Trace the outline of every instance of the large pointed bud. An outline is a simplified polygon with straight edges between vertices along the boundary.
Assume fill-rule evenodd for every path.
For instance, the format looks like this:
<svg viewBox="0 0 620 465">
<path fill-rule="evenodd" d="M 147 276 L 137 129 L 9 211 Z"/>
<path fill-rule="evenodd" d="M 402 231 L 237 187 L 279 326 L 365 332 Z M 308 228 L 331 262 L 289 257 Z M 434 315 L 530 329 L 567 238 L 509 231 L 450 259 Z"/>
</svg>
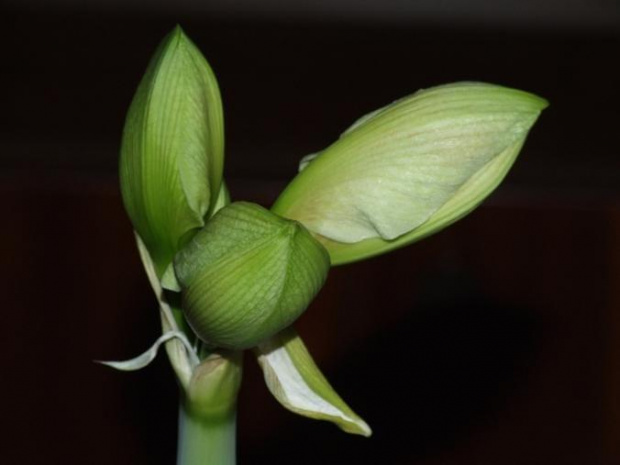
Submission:
<svg viewBox="0 0 620 465">
<path fill-rule="evenodd" d="M 222 182 L 224 136 L 221 98 L 216 80 L 207 60 L 178 26 L 165 38 L 153 57 L 133 99 L 126 119 L 121 150 L 120 167 L 120 182 L 124 204 L 135 229 L 149 251 L 159 276 L 169 264 L 174 255 L 197 230 L 204 225 L 205 219 L 213 210 Z"/>
<path fill-rule="evenodd" d="M 300 316 L 321 288 L 326 278 L 330 265 L 328 253 L 300 223 L 280 217 L 257 205 L 244 202 L 235 202 L 219 210 L 177 255 L 174 261 L 174 271 L 178 287 L 182 294 L 183 308 L 187 321 L 198 336 L 212 346 L 234 349 L 244 349 L 254 346 L 288 326 Z M 170 281 L 169 271 L 164 281 Z"/>
<path fill-rule="evenodd" d="M 275 213 L 301 222 L 318 237 L 329 252 L 333 264 L 347 263 L 383 253 L 421 239 L 440 230 L 469 213 L 498 186 L 515 160 L 531 127 L 547 104 L 545 100 L 529 93 L 490 84 L 463 82 L 423 90 L 393 103 L 360 119 L 327 149 L 302 161 L 302 170 L 281 195 L 272 209 Z"/>
</svg>

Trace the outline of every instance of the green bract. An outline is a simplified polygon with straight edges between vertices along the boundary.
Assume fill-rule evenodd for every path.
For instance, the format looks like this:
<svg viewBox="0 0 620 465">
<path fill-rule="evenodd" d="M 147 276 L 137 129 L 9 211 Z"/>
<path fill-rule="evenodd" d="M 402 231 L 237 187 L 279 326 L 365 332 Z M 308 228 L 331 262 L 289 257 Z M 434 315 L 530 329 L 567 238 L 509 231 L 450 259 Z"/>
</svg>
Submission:
<svg viewBox="0 0 620 465">
<path fill-rule="evenodd" d="M 346 432 L 367 436 L 372 434 L 370 427 L 350 408 L 334 390 L 316 365 L 302 340 L 291 327 L 285 330 L 259 345 L 255 350 L 258 356 L 258 360 L 263 370 L 266 383 L 269 389 L 277 400 L 286 408 L 296 413 L 310 418 L 330 421 Z"/>
<path fill-rule="evenodd" d="M 120 182 L 125 207 L 138 234 L 148 249 L 160 275 L 183 244 L 202 226 L 212 209 L 220 191 L 223 163 L 223 148 L 224 144 L 222 106 L 216 79 L 207 61 L 178 26 L 164 40 L 152 59 L 129 109 L 124 129 L 120 162 Z"/>
<path fill-rule="evenodd" d="M 213 346 L 236 349 L 252 347 L 290 325 L 306 308 L 323 285 L 330 265 L 328 253 L 301 224 L 278 216 L 257 205 L 244 202 L 235 202 L 219 210 L 177 255 L 174 261 L 174 270 L 182 292 L 183 311 L 191 327 L 201 339 Z"/>
<path fill-rule="evenodd" d="M 330 254 L 332 263 L 339 264 L 370 257 L 413 242 L 440 230 L 470 212 L 500 183 L 514 161 L 531 127 L 547 104 L 545 100 L 529 93 L 490 84 L 463 82 L 423 90 L 393 103 L 360 119 L 333 144 L 321 153 L 302 159 L 302 170 L 281 195 L 272 209 L 277 214 L 299 221 L 316 234 Z"/>
</svg>

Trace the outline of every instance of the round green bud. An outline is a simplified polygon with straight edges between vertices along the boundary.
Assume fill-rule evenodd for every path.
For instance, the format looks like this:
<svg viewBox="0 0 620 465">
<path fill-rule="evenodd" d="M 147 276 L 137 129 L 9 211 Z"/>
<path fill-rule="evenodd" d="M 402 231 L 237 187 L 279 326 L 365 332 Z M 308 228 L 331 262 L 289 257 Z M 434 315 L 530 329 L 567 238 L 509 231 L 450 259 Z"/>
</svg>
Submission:
<svg viewBox="0 0 620 465">
<path fill-rule="evenodd" d="M 323 285 L 330 267 L 329 254 L 300 223 L 283 218 L 257 205 L 244 202 L 235 202 L 221 209 L 210 220 L 174 258 L 174 271 L 181 290 L 183 311 L 190 326 L 201 339 L 214 346 L 235 349 L 244 349 L 254 346 L 293 323 L 304 311 Z"/>
</svg>

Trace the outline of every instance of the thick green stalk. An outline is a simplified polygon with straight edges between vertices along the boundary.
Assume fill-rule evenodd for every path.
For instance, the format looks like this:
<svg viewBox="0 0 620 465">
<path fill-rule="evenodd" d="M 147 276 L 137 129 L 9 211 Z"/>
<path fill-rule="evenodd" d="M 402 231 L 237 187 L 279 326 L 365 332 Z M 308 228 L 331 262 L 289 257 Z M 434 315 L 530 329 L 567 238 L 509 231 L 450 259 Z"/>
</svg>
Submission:
<svg viewBox="0 0 620 465">
<path fill-rule="evenodd" d="M 221 351 L 208 356 L 193 372 L 189 385 L 182 394 L 179 417 L 177 465 L 236 465 L 236 410 L 237 396 L 241 378 L 241 352 L 225 352 Z"/>
<path fill-rule="evenodd" d="M 191 413 L 192 407 L 182 404 L 179 410 L 179 429 L 178 444 L 177 465 L 236 465 L 236 413 L 233 409 L 226 417 L 215 420 Z"/>
</svg>

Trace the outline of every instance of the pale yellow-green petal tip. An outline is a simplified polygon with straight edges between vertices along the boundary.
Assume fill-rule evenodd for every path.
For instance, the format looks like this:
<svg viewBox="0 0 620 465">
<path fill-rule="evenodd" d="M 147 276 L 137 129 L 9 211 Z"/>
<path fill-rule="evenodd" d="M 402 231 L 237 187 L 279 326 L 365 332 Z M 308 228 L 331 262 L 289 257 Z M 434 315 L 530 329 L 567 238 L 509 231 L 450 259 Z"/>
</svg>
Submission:
<svg viewBox="0 0 620 465">
<path fill-rule="evenodd" d="M 531 102 L 532 106 L 541 111 L 545 109 L 549 106 L 549 101 L 546 99 L 536 94 L 525 91 L 520 91 L 523 96 L 528 98 Z"/>
<path fill-rule="evenodd" d="M 341 430 L 347 433 L 369 437 L 373 434 L 369 425 L 360 417 L 352 411 L 342 399 L 338 397 L 337 401 L 328 402 L 325 398 L 321 398 L 321 403 L 330 404 L 327 408 L 319 406 L 317 402 L 315 406 L 316 410 L 307 410 L 297 407 L 289 398 L 289 403 L 279 398 L 283 406 L 294 413 L 311 419 L 331 422 Z M 332 394 L 337 395 L 333 389 Z M 315 394 L 319 394 L 318 389 Z"/>
<path fill-rule="evenodd" d="M 372 435 L 372 431 L 368 424 L 363 420 L 358 417 L 354 420 L 350 421 L 342 421 L 336 422 L 337 426 L 342 430 L 348 433 L 353 434 L 360 435 L 365 437 L 369 437 Z"/>
</svg>

